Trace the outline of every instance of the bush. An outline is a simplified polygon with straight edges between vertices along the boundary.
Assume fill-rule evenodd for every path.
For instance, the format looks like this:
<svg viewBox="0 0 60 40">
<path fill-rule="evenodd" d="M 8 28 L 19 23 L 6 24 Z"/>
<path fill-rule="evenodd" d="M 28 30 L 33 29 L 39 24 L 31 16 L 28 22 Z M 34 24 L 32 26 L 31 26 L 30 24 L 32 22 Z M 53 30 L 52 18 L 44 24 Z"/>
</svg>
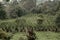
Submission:
<svg viewBox="0 0 60 40">
<path fill-rule="evenodd" d="M 0 29 L 1 27 L 4 31 L 9 32 L 15 32 L 16 23 L 15 25 L 15 23 L 7 22 L 2 22 L 0 25 Z"/>
<path fill-rule="evenodd" d="M 42 15 L 38 16 L 43 19 L 37 19 L 37 27 L 36 28 L 40 31 L 56 31 L 56 27 L 57 28 L 54 21 L 55 21 L 56 17 L 51 15 L 45 15 L 41 16 Z"/>
<path fill-rule="evenodd" d="M 10 40 L 11 37 L 13 36 L 10 34 L 8 35 L 9 34 L 1 29 L 0 27 L 0 39 L 3 39 L 3 40 Z M 9 36 L 10 35 L 10 36 Z"/>
<path fill-rule="evenodd" d="M 18 27 L 20 31 L 24 31 L 24 28 L 27 26 L 26 21 L 25 19 L 18 19 L 15 21 L 17 25 L 17 29 Z"/>
</svg>

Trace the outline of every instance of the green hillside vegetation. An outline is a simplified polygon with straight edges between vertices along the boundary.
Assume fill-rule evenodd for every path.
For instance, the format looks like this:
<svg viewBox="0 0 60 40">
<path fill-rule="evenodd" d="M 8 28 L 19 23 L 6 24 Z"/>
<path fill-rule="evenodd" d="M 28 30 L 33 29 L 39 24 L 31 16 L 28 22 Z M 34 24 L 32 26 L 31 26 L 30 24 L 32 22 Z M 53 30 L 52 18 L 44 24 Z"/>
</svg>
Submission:
<svg viewBox="0 0 60 40">
<path fill-rule="evenodd" d="M 36 37 L 36 40 L 59 40 L 60 38 L 60 33 L 59 35 L 60 31 L 60 1 L 54 2 L 56 1 L 47 1 L 41 4 L 35 8 L 33 8 L 30 10 L 29 11 L 21 7 L 20 4 L 14 4 L 16 3 L 12 4 L 7 5 L 9 6 L 4 6 L 4 5 L 0 3 L 0 30 L 1 28 L 0 32 L 1 30 L 0 35 L 0 39 L 5 40 L 27 40 L 27 37 L 25 31 L 26 33 L 26 29 L 24 28 L 31 28 L 29 29 L 33 28 L 34 32 L 35 31 L 37 39 Z M 2 35 L 1 36 L 1 34 L 2 34 Z M 7 34 L 9 35 L 6 35 Z M 10 35 L 11 35 L 11 36 L 10 37 Z M 2 36 L 3 36 L 3 37 L 2 38 Z M 7 38 L 7 36 L 8 36 L 8 37 Z"/>
<path fill-rule="evenodd" d="M 47 14 L 47 15 L 44 15 L 44 14 L 29 14 L 29 16 L 27 15 L 15 19 L 10 19 L 6 21 L 4 20 L 2 21 L 2 20 L 0 20 L 1 22 L 0 23 L 0 27 L 3 28 L 3 30 L 6 30 L 6 31 L 10 29 L 12 31 L 14 30 L 14 31 L 20 30 L 21 31 L 21 30 L 24 30 L 25 27 L 30 27 L 30 26 L 33 27 L 35 30 L 38 30 L 38 31 L 60 31 L 58 26 L 57 25 L 58 23 L 56 24 L 55 20 L 56 21 L 57 18 L 57 15 L 53 16 Z M 20 30 L 20 28 L 23 28 Z M 17 28 L 17 30 L 15 30 Z M 19 29 L 18 29 L 19 28 Z"/>
</svg>

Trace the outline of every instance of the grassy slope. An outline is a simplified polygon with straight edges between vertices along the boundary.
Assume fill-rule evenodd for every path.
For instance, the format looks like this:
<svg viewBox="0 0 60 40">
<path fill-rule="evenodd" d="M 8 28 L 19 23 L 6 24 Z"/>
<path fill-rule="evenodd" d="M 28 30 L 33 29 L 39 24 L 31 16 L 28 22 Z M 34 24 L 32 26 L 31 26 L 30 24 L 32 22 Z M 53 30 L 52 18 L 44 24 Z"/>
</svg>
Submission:
<svg viewBox="0 0 60 40">
<path fill-rule="evenodd" d="M 36 32 L 37 40 L 60 40 L 60 33 L 50 32 Z M 20 40 L 18 39 L 22 40 L 26 40 L 26 37 L 24 33 L 18 33 L 14 34 L 13 38 L 10 40 Z"/>
<path fill-rule="evenodd" d="M 37 40 L 60 40 L 60 34 L 59 33 L 54 33 L 54 32 L 36 32 L 36 35 L 37 35 Z M 23 16 L 19 18 L 25 19 L 27 22 L 28 25 L 34 25 L 35 26 L 36 23 L 36 19 L 39 19 L 39 17 L 37 17 L 37 14 L 34 15 L 31 15 L 31 14 L 30 15 Z M 22 39 L 22 36 L 25 39 L 26 37 L 24 33 L 16 33 L 16 34 L 14 34 L 13 38 L 11 40 L 19 40 L 20 39 L 20 40 Z M 11 22 L 11 23 L 14 22 L 16 19 L 4 20 L 4 21 L 0 20 L 0 22 Z M 50 18 L 52 19 L 52 17 L 46 16 L 49 19 Z M 46 23 L 44 23 L 45 25 Z M 21 38 L 21 39 L 20 38 Z"/>
</svg>

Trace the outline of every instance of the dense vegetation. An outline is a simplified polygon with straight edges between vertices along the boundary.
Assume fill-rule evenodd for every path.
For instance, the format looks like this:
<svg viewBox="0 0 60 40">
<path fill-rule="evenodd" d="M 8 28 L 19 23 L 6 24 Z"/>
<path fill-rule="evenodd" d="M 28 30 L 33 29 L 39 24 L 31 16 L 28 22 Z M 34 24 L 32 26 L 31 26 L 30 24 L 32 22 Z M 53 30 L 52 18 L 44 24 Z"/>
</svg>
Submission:
<svg viewBox="0 0 60 40">
<path fill-rule="evenodd" d="M 48 1 L 48 2 L 43 3 L 36 7 L 36 8 L 34 8 L 28 11 L 28 10 L 25 9 L 20 7 L 20 4 L 16 4 L 15 2 L 14 4 L 9 4 L 8 6 L 4 6 L 3 4 L 0 3 L 0 28 L 3 30 L 3 33 L 5 35 L 5 33 L 4 32 L 6 32 L 6 33 L 9 32 L 9 33 L 12 33 L 15 34 L 16 32 L 25 32 L 25 28 L 27 28 L 27 27 L 32 27 L 35 31 L 52 31 L 52 32 L 60 32 L 60 1 L 55 2 L 55 1 Z M 3 36 L 6 37 L 6 36 Z M 0 34 L 0 35 L 2 35 Z M 9 36 L 10 37 L 10 36 Z M 7 37 L 8 38 L 8 37 Z M 7 40 L 8 40 L 8 39 Z"/>
</svg>

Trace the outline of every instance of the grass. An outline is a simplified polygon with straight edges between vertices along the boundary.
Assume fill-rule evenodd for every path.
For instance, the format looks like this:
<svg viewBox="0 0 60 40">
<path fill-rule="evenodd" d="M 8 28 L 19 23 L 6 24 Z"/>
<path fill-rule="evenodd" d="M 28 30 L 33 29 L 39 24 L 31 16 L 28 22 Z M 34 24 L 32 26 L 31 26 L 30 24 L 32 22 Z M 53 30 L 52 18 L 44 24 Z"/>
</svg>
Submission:
<svg viewBox="0 0 60 40">
<path fill-rule="evenodd" d="M 50 32 L 36 32 L 37 39 L 35 40 L 60 40 L 60 33 Z M 23 33 L 17 33 L 15 34 L 14 34 L 13 38 L 10 40 L 27 40 L 27 37 L 25 35 L 27 34 Z"/>
<path fill-rule="evenodd" d="M 36 35 L 37 33 L 38 40 L 60 40 L 60 34 L 59 33 L 51 32 L 37 32 Z"/>
<path fill-rule="evenodd" d="M 13 38 L 9 40 L 27 40 L 27 36 L 26 38 L 25 33 L 15 33 L 13 37 L 11 37 Z"/>
</svg>

